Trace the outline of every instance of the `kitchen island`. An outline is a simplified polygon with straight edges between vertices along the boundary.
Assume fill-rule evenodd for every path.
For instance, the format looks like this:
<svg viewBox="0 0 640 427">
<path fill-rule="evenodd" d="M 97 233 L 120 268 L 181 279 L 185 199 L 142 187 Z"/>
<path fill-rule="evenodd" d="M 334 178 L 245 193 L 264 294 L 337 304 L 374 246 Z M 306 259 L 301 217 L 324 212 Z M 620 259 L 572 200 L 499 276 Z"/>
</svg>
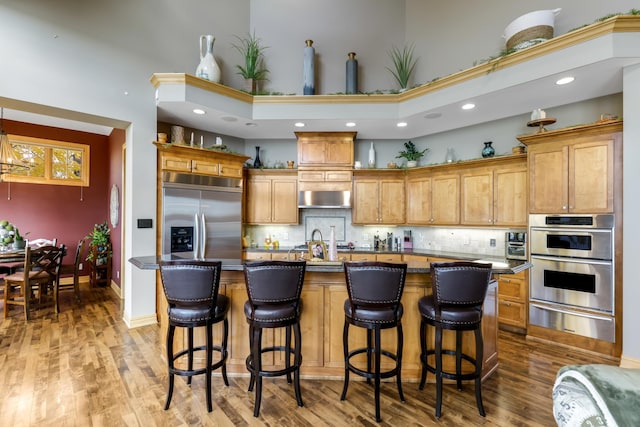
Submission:
<svg viewBox="0 0 640 427">
<path fill-rule="evenodd" d="M 343 302 L 348 298 L 342 266 L 308 262 L 302 294 L 303 310 L 301 322 L 302 330 L 303 361 L 301 373 L 305 378 L 341 379 L 344 375 L 344 358 L 342 340 L 344 320 Z M 229 374 L 248 375 L 244 361 L 249 353 L 248 328 L 243 309 L 247 297 L 241 259 L 224 259 L 219 291 L 231 299 L 229 315 L 229 357 L 227 367 Z M 421 297 L 431 292 L 431 281 L 428 267 L 410 267 L 408 271 L 402 300 L 404 307 L 403 327 L 404 331 L 402 374 L 403 380 L 416 381 L 420 378 L 420 315 L 416 304 Z M 497 284 L 493 281 L 488 291 L 484 307 L 483 326 L 484 344 L 483 379 L 497 369 L 498 363 L 497 334 Z M 166 303 L 161 286 L 157 286 L 158 319 L 162 334 L 166 334 L 167 324 Z M 128 261 L 140 269 L 158 269 L 161 257 L 150 256 L 133 258 Z M 513 262 L 512 266 L 494 270 L 495 274 L 518 272 L 531 266 L 525 262 Z M 284 341 L 284 331 L 264 332 L 265 342 L 278 344 Z M 353 329 L 350 340 L 353 346 L 364 346 L 365 340 L 364 330 Z M 395 350 L 395 329 L 382 332 L 384 346 Z M 473 355 L 475 351 L 471 333 L 463 342 L 464 351 Z M 445 345 L 454 346 L 454 335 L 445 331 Z M 204 342 L 204 331 L 196 331 L 196 340 Z M 276 366 L 281 360 L 264 360 L 265 364 Z M 181 345 L 186 344 L 186 334 Z M 220 334 L 216 327 L 214 334 Z M 165 355 L 164 349 L 158 349 Z"/>
</svg>

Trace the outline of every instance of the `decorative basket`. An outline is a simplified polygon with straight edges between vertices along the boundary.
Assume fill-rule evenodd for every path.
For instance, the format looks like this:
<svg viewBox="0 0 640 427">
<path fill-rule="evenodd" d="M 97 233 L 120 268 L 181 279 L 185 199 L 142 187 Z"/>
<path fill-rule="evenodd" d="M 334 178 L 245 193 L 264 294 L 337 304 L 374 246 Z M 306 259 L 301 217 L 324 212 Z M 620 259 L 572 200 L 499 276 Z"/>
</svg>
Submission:
<svg viewBox="0 0 640 427">
<path fill-rule="evenodd" d="M 539 41 L 547 40 L 553 38 L 554 32 L 554 27 L 550 26 L 543 25 L 539 25 L 525 29 L 515 34 L 507 40 L 506 45 L 507 50 L 508 49 L 516 48 L 525 42 L 536 40 L 541 40 Z"/>
<path fill-rule="evenodd" d="M 505 39 L 507 49 L 528 47 L 530 44 L 525 42 L 536 41 L 543 41 L 552 38 L 554 34 L 554 26 L 555 16 L 562 10 L 558 8 L 551 10 L 541 10 L 530 12 L 519 17 L 512 21 L 504 30 L 503 37 Z"/>
</svg>

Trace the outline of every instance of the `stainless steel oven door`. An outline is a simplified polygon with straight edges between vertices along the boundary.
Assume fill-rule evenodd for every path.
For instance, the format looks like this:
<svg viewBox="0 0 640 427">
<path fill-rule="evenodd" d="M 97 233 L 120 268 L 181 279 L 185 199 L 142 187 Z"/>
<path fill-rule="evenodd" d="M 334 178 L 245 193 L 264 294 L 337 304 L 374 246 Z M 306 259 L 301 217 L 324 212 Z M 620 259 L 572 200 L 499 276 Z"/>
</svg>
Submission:
<svg viewBox="0 0 640 427">
<path fill-rule="evenodd" d="M 532 226 L 530 236 L 531 254 L 540 255 L 559 256 L 611 260 L 613 255 L 613 235 L 611 229 L 595 229 L 585 230 L 565 229 L 533 228 Z"/>
<path fill-rule="evenodd" d="M 532 266 L 530 276 L 531 289 L 530 299 L 572 306 L 609 313 L 613 313 L 614 307 L 614 269 L 611 261 L 585 260 L 535 256 L 531 255 Z"/>
</svg>

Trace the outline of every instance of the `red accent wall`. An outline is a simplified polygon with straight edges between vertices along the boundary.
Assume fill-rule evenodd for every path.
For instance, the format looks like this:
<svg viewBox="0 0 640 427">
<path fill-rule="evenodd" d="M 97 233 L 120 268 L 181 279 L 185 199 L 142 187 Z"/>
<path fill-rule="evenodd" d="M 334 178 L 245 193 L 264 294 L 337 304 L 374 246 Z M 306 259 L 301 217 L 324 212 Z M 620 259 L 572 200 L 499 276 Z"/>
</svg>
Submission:
<svg viewBox="0 0 640 427">
<path fill-rule="evenodd" d="M 27 239 L 44 238 L 57 238 L 59 244 L 64 243 L 67 247 L 67 256 L 62 262 L 72 262 L 79 240 L 89 234 L 95 224 L 109 220 L 109 205 L 110 185 L 116 182 L 121 190 L 121 159 L 120 150 L 125 138 L 124 132 L 114 132 L 108 136 L 58 128 L 4 120 L 3 128 L 9 134 L 65 141 L 90 145 L 90 186 L 84 187 L 0 182 L 0 220 L 5 219 L 18 227 L 23 235 L 28 232 Z M 112 234 L 114 254 L 120 254 L 121 250 L 119 226 Z M 119 285 L 120 281 L 114 272 L 120 268 L 120 256 L 114 256 L 112 279 Z M 88 274 L 88 266 L 84 260 L 87 246 L 82 257 L 84 265 L 81 274 Z M 117 159 L 110 158 L 117 152 Z M 112 182 L 113 175 L 118 180 Z"/>
</svg>

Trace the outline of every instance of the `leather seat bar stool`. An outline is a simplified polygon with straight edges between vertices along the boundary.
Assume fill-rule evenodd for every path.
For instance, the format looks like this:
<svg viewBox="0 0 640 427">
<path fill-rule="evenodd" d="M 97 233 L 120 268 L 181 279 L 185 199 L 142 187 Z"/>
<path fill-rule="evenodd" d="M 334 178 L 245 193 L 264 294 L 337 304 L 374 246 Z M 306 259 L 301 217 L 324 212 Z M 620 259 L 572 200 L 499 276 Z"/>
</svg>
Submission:
<svg viewBox="0 0 640 427">
<path fill-rule="evenodd" d="M 348 297 L 344 304 L 345 318 L 343 334 L 343 343 L 345 362 L 345 377 L 341 401 L 346 399 L 350 371 L 365 378 L 368 383 L 374 380 L 375 411 L 376 421 L 380 423 L 380 385 L 381 379 L 396 377 L 400 401 L 405 402 L 401 382 L 401 375 L 403 344 L 403 331 L 402 326 L 403 306 L 401 302 L 407 269 L 407 264 L 377 262 L 345 262 L 344 267 Z M 367 329 L 367 347 L 349 350 L 349 325 Z M 382 349 L 381 330 L 396 327 L 397 343 L 395 353 Z M 382 356 L 394 361 L 393 368 L 381 372 L 381 364 Z M 366 369 L 357 364 L 353 357 L 366 353 Z"/>
<path fill-rule="evenodd" d="M 226 370 L 228 330 L 227 314 L 230 306 L 229 300 L 225 295 L 219 294 L 219 287 L 221 267 L 221 261 L 205 261 L 181 260 L 179 261 L 161 261 L 159 265 L 164 293 L 168 304 L 168 327 L 166 344 L 169 378 L 169 386 L 164 409 L 168 411 L 172 397 L 175 375 L 186 376 L 189 386 L 194 375 L 205 374 L 207 407 L 208 413 L 212 411 L 211 389 L 212 385 L 212 371 L 221 368 L 224 385 L 229 386 Z M 188 341 L 187 348 L 174 352 L 174 335 L 177 327 L 186 328 Z M 206 327 L 206 344 L 194 347 L 194 331 L 196 327 Z M 220 345 L 213 344 L 213 325 L 222 322 L 222 336 Z M 194 368 L 194 352 L 205 352 L 205 362 L 203 367 Z M 176 367 L 176 361 L 184 363 L 185 354 L 187 359 L 187 368 Z M 220 355 L 214 363 L 213 358 L 214 351 Z"/>
<path fill-rule="evenodd" d="M 302 363 L 300 318 L 302 309 L 300 297 L 306 268 L 306 262 L 272 261 L 245 262 L 244 270 L 248 299 L 243 308 L 249 325 L 250 339 L 250 353 L 246 360 L 246 366 L 251 375 L 248 391 L 253 391 L 255 385 L 254 417 L 259 417 L 262 395 L 262 378 L 286 375 L 288 384 L 292 382 L 291 376 L 292 372 L 296 399 L 298 406 L 303 407 L 300 385 L 300 368 Z M 262 329 L 285 328 L 285 342 L 281 345 L 262 347 Z M 284 367 L 279 366 L 275 369 L 267 370 L 263 368 L 262 355 L 266 353 L 276 354 L 274 352 L 284 352 Z M 292 331 L 294 336 L 294 342 L 292 346 Z"/>
<path fill-rule="evenodd" d="M 462 380 L 474 380 L 477 407 L 480 415 L 485 416 L 481 393 L 481 377 L 483 358 L 483 340 L 481 326 L 483 304 L 491 278 L 491 264 L 468 262 L 451 262 L 449 263 L 430 263 L 430 270 L 432 285 L 432 294 L 421 298 L 418 303 L 421 320 L 420 332 L 421 342 L 421 357 L 422 368 L 419 389 L 423 389 L 426 381 L 427 371 L 435 374 L 436 382 L 436 402 L 435 415 L 437 419 L 441 416 L 443 378 L 455 380 L 458 390 L 462 389 Z M 463 331 L 473 331 L 475 336 L 475 357 L 462 353 L 462 335 Z M 455 331 L 456 340 L 455 349 L 443 349 L 443 333 L 444 329 Z M 447 371 L 443 368 L 443 354 L 455 356 L 455 372 Z M 435 347 L 427 350 L 427 325 L 435 327 Z M 473 366 L 473 371 L 462 370 L 463 359 Z M 430 357 L 436 361 L 430 365 Z"/>
</svg>

